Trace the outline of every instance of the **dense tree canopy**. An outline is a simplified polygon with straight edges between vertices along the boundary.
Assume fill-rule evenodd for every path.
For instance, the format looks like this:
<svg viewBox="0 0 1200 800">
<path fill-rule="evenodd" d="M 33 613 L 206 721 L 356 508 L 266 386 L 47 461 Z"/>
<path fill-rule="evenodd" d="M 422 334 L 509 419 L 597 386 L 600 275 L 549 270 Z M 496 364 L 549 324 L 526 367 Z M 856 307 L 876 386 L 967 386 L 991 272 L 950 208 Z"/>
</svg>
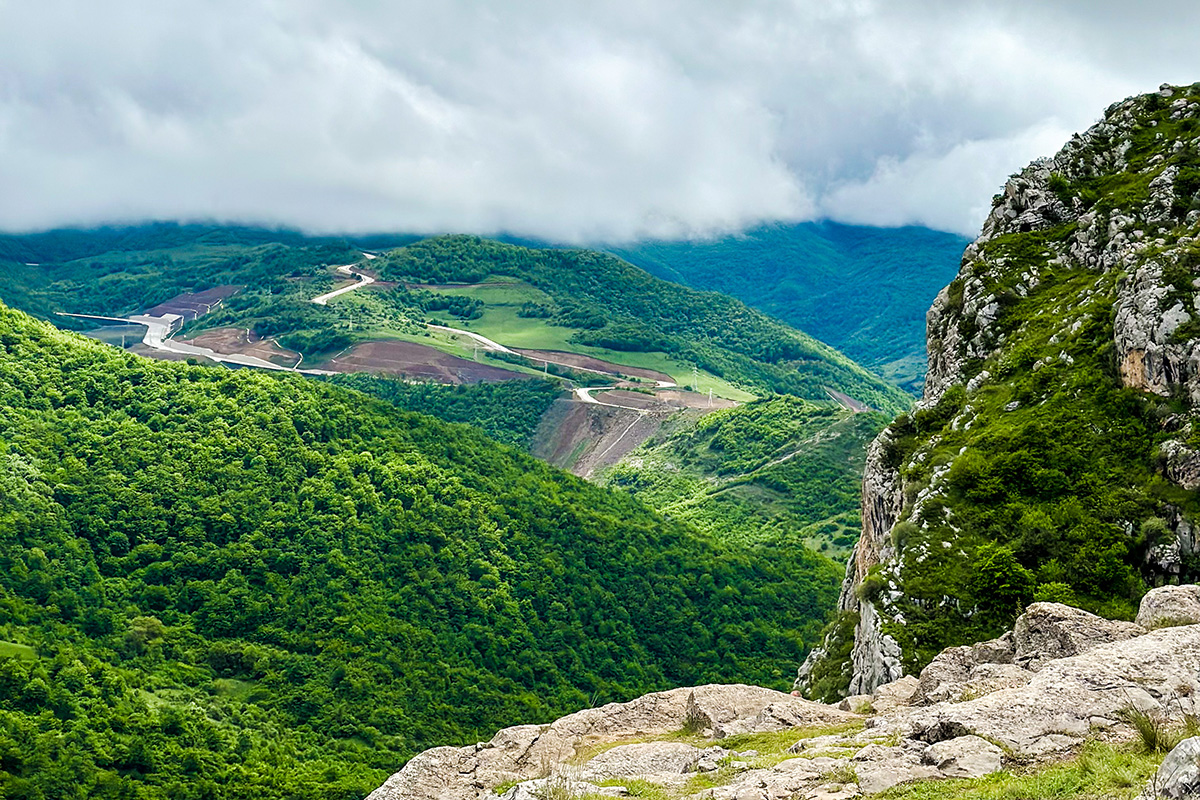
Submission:
<svg viewBox="0 0 1200 800">
<path fill-rule="evenodd" d="M 421 747 L 477 740 L 501 725 L 546 720 L 573 709 L 673 685 L 736 680 L 786 687 L 836 590 L 830 563 L 800 549 L 723 548 L 686 524 L 666 522 L 630 496 L 592 486 L 491 441 L 466 426 L 445 424 L 335 386 L 288 376 L 145 361 L 0 308 L 0 640 L 0 793 L 7 797 L 360 797 Z"/>
</svg>

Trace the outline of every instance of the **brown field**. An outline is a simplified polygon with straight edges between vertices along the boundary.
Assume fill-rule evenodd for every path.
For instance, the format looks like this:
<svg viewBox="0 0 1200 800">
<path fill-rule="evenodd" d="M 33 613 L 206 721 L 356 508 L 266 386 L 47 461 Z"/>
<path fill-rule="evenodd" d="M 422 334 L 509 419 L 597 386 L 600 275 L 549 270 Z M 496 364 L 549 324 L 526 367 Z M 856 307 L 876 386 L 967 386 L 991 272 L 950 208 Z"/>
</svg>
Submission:
<svg viewBox="0 0 1200 800">
<path fill-rule="evenodd" d="M 588 356 L 569 352 L 538 350 L 516 350 L 519 354 L 536 361 L 545 361 L 617 376 L 623 375 L 657 381 L 673 381 L 670 375 L 652 370 L 622 365 Z"/>
<path fill-rule="evenodd" d="M 243 329 L 231 328 L 217 328 L 203 333 L 189 340 L 180 340 L 188 344 L 208 348 L 220 354 L 240 354 L 252 356 L 286 367 L 296 366 L 301 360 L 299 354 L 281 347 L 272 339 L 265 339 Z"/>
<path fill-rule="evenodd" d="M 217 306 L 224 300 L 240 291 L 242 287 L 233 285 L 226 285 L 217 287 L 199 292 L 181 294 L 165 302 L 148 309 L 144 313 L 151 316 L 161 316 L 167 314 L 177 314 L 181 316 L 187 321 L 193 320 L 207 313 L 213 308 Z"/>
<path fill-rule="evenodd" d="M 855 413 L 862 413 L 873 410 L 869 406 L 841 392 L 826 387 L 826 391 L 834 400 Z"/>
<path fill-rule="evenodd" d="M 340 372 L 368 372 L 400 375 L 411 378 L 454 384 L 523 379 L 531 379 L 532 376 L 450 355 L 427 345 L 401 341 L 388 340 L 364 342 L 333 358 L 324 368 Z"/>
</svg>

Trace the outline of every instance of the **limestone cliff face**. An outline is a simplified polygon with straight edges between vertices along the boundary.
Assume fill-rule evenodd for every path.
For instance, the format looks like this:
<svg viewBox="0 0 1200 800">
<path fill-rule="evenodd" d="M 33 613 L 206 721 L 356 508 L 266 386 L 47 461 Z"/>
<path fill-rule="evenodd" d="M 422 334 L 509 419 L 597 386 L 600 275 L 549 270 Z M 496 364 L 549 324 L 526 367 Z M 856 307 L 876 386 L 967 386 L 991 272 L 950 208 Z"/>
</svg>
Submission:
<svg viewBox="0 0 1200 800">
<path fill-rule="evenodd" d="M 857 617 L 850 656 L 832 654 L 833 642 L 814 653 L 801 669 L 797 687 L 811 691 L 814 671 L 822 660 L 841 657 L 849 694 L 867 693 L 922 663 L 903 641 L 907 611 L 954 606 L 961 620 L 975 618 L 953 593 L 912 598 L 906 590 L 940 547 L 968 562 L 980 539 L 976 531 L 963 529 L 955 514 L 961 499 L 947 480 L 956 461 L 974 448 L 974 433 L 1014 421 L 1034 403 L 1072 403 L 1054 390 L 1089 374 L 1075 364 L 1081 352 L 1098 353 L 1111 379 L 1158 404 L 1155 470 L 1168 481 L 1189 492 L 1200 488 L 1200 426 L 1191 413 L 1200 401 L 1200 87 L 1163 87 L 1156 94 L 1132 98 L 1111 106 L 1100 123 L 1071 139 L 1054 157 L 1037 160 L 1007 180 L 977 238 L 965 250 L 958 278 L 939 293 L 927 315 L 928 372 L 923 396 L 912 413 L 893 424 L 871 447 L 863 483 L 863 533 L 848 566 L 838 606 L 844 620 Z M 1168 531 L 1146 540 L 1139 567 L 1147 581 L 1185 574 L 1199 554 L 1194 523 L 1179 508 L 1161 502 L 1153 514 Z M 1135 539 L 1147 520 L 1126 509 L 1110 519 Z M 895 526 L 921 533 L 908 543 Z"/>
</svg>

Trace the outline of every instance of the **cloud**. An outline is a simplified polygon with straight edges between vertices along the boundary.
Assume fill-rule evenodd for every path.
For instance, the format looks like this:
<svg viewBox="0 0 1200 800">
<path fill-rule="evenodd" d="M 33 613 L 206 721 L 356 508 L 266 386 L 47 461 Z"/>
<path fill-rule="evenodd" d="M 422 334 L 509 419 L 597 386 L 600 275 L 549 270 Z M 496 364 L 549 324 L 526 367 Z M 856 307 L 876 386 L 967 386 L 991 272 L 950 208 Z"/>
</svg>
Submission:
<svg viewBox="0 0 1200 800">
<path fill-rule="evenodd" d="M 700 235 L 771 220 L 834 219 L 872 224 L 916 223 L 972 234 L 1004 178 L 1034 157 L 1053 152 L 1072 131 L 1087 126 L 1113 101 L 1160 83 L 1200 80 L 1200 56 L 1189 39 L 1200 13 L 1183 4 L 1127 4 L 1065 0 L 997 9 L 995 3 L 746 0 L 703 2 L 675 0 L 481 3 L 463 0 L 434 3 L 249 0 L 20 4 L 0 0 L 0 228 L 12 230 L 145 219 L 205 219 L 298 226 L 311 231 L 436 231 L 507 232 L 574 242 Z"/>
</svg>

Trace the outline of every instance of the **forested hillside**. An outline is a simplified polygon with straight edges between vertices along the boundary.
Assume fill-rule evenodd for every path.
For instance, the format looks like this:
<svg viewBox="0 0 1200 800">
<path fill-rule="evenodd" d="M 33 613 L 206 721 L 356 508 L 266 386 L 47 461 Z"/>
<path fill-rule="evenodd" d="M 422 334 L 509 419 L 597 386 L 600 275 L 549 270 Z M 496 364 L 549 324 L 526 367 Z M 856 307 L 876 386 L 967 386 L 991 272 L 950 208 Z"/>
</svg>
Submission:
<svg viewBox="0 0 1200 800">
<path fill-rule="evenodd" d="M 284 349 L 302 354 L 305 366 L 317 366 L 356 344 L 369 341 L 405 341 L 472 358 L 476 355 L 446 332 L 431 334 L 427 321 L 478 330 L 511 347 L 572 352 L 671 375 L 681 385 L 698 369 L 703 385 L 735 400 L 778 391 L 825 402 L 830 388 L 883 411 L 896 412 L 908 406 L 910 398 L 832 348 L 727 296 L 699 292 L 659 279 L 617 258 L 593 251 L 525 247 L 465 236 L 438 237 L 408 244 L 368 263 L 359 249 L 343 238 L 307 238 L 295 233 L 195 226 L 152 225 L 139 228 L 57 232 L 0 238 L 0 300 L 63 326 L 81 329 L 93 324 L 54 315 L 57 311 L 124 317 L 184 293 L 225 287 L 233 294 L 184 329 L 183 336 L 220 328 L 275 340 Z M 318 306 L 311 301 L 348 279 L 332 267 L 357 263 L 390 282 Z M 509 354 L 497 365 L 528 372 L 542 363 Z M 389 244 L 387 239 L 367 239 L 369 245 Z"/>
<path fill-rule="evenodd" d="M 955 275 L 967 240 L 960 236 L 917 227 L 879 228 L 841 225 L 825 222 L 770 226 L 711 241 L 679 242 L 646 242 L 611 251 L 659 277 L 696 288 L 723 292 L 813 335 L 909 391 L 919 392 L 925 369 L 925 313 L 936 294 Z"/>
<path fill-rule="evenodd" d="M 828 400 L 827 387 L 841 391 L 868 405 L 891 412 L 908 406 L 908 398 L 830 347 L 727 296 L 713 292 L 699 292 L 661 280 L 617 258 L 593 251 L 529 248 L 466 236 L 448 236 L 425 240 L 391 252 L 373 264 L 384 279 L 474 283 L 499 275 L 524 280 L 548 296 L 546 304 L 525 309 L 526 315 L 577 330 L 570 341 L 622 352 L 662 351 L 695 364 L 713 374 L 752 391 L 790 393 L 813 400 Z"/>
<path fill-rule="evenodd" d="M 798 548 L 807 547 L 843 559 L 857 540 L 861 524 L 859 509 L 862 472 L 868 443 L 886 424 L 887 418 L 877 413 L 859 413 L 811 404 L 796 397 L 776 396 L 696 418 L 682 418 L 670 429 L 644 444 L 602 475 L 600 483 L 625 490 L 672 518 L 683 519 L 727 542 L 748 544 L 767 543 Z"/>
<path fill-rule="evenodd" d="M 566 394 L 561 384 L 551 380 L 517 381 L 450 386 L 431 383 L 414 383 L 363 374 L 349 374 L 330 377 L 333 383 L 369 394 L 387 401 L 400 408 L 433 416 L 446 421 L 474 425 L 494 440 L 528 451 L 535 431 L 543 415 L 556 398 Z"/>
<path fill-rule="evenodd" d="M 660 688 L 713 681 L 741 681 L 784 687 L 834 597 L 835 567 L 800 548 L 722 547 L 686 523 L 665 521 L 628 495 L 588 485 L 488 440 L 471 429 L 404 412 L 362 394 L 293 376 L 146 361 L 0 308 L 0 640 L 0 755 L 0 793 L 7 797 L 260 798 L 359 798 L 423 746 L 474 741 L 504 723 L 545 721 L 571 710 Z"/>
</svg>

